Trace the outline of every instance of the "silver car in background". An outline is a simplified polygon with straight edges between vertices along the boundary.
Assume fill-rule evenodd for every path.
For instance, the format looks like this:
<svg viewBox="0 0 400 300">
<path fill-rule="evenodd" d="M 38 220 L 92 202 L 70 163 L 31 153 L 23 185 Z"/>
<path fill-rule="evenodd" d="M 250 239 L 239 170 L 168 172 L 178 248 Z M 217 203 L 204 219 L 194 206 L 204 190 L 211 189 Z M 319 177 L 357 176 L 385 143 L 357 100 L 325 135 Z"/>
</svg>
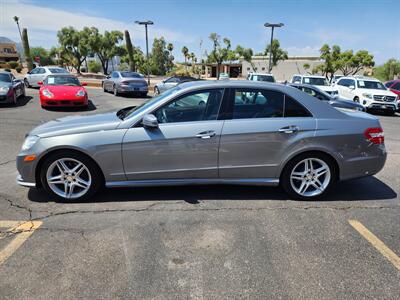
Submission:
<svg viewBox="0 0 400 300">
<path fill-rule="evenodd" d="M 166 79 L 161 82 L 156 84 L 154 88 L 154 93 L 157 94 L 163 93 L 163 92 L 172 88 L 184 82 L 194 81 L 199 80 L 195 78 L 190 76 L 173 76 Z"/>
<path fill-rule="evenodd" d="M 26 87 L 39 87 L 41 86 L 37 83 L 39 82 L 43 82 L 46 78 L 48 75 L 61 74 L 69 74 L 69 73 L 66 69 L 56 66 L 45 66 L 41 67 L 41 66 L 33 69 L 26 74 L 24 78 L 24 82 Z"/>
<path fill-rule="evenodd" d="M 281 185 L 291 198 L 311 200 L 323 196 L 336 181 L 361 177 L 375 174 L 383 168 L 386 158 L 383 132 L 378 119 L 374 116 L 358 111 L 340 111 L 293 87 L 272 83 L 245 81 L 204 81 L 184 83 L 137 107 L 129 107 L 115 112 L 86 116 L 70 116 L 43 124 L 32 130 L 26 138 L 17 159 L 18 183 L 30 187 L 42 187 L 54 197 L 64 200 L 81 200 L 91 197 L 104 186 L 113 187 L 194 184 L 249 184 L 272 186 Z"/>
<path fill-rule="evenodd" d="M 144 77 L 140 74 L 135 72 L 127 71 L 113 71 L 110 75 L 105 78 L 102 84 L 104 92 L 113 92 L 115 96 L 122 94 L 133 94 L 138 95 L 144 97 L 148 94 L 148 86 L 147 82 Z"/>
</svg>

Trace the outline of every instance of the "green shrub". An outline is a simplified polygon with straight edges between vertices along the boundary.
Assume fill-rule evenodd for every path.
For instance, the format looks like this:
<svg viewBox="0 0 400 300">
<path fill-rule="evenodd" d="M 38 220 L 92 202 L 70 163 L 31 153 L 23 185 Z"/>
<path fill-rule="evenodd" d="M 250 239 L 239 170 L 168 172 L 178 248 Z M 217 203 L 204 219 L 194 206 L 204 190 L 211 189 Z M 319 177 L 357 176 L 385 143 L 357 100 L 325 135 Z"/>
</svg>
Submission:
<svg viewBox="0 0 400 300">
<path fill-rule="evenodd" d="M 11 69 L 17 69 L 15 68 L 19 66 L 19 63 L 15 61 L 11 61 L 8 63 Z"/>
<path fill-rule="evenodd" d="M 5 68 L 4 71 L 9 72 L 11 72 L 11 69 L 7 68 Z"/>
<path fill-rule="evenodd" d="M 18 73 L 21 73 L 22 70 L 23 69 L 19 66 L 15 68 Z"/>
<path fill-rule="evenodd" d="M 89 61 L 88 66 L 89 72 L 96 73 L 100 72 L 102 68 L 100 63 L 99 63 L 95 61 Z"/>
</svg>

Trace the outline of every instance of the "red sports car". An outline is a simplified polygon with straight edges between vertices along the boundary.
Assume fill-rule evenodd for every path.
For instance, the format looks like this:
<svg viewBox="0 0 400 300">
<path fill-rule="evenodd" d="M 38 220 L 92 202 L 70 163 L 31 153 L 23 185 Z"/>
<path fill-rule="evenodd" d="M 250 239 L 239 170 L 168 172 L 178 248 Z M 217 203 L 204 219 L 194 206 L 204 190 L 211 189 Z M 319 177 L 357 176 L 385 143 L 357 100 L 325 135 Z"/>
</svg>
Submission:
<svg viewBox="0 0 400 300">
<path fill-rule="evenodd" d="M 86 89 L 82 86 L 86 86 L 86 83 L 80 83 L 78 79 L 75 76 L 67 74 L 65 75 L 58 74 L 60 75 L 51 75 L 47 76 L 44 82 L 38 82 L 39 85 L 41 85 L 39 92 L 41 105 L 43 108 L 50 107 L 88 107 L 88 95 Z"/>
<path fill-rule="evenodd" d="M 398 95 L 397 100 L 397 106 L 398 104 L 397 110 L 400 111 L 400 79 L 396 79 L 398 80 L 394 80 L 386 82 L 385 85 L 389 90 Z"/>
</svg>

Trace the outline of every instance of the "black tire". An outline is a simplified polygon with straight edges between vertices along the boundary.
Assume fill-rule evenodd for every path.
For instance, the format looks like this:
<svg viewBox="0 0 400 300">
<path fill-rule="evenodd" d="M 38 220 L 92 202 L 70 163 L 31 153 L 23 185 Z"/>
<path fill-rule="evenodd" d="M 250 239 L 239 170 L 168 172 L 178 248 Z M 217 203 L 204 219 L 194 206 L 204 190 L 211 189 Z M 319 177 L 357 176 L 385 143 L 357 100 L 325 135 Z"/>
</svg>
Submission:
<svg viewBox="0 0 400 300">
<path fill-rule="evenodd" d="M 360 103 L 359 98 L 360 97 L 354 97 L 353 101 L 357 103 Z"/>
<path fill-rule="evenodd" d="M 63 150 L 65 151 L 52 153 L 47 157 L 41 166 L 40 178 L 42 186 L 46 192 L 59 201 L 67 201 L 71 202 L 80 201 L 84 201 L 89 199 L 95 195 L 98 191 L 104 187 L 104 179 L 103 174 L 101 170 L 93 160 L 86 156 L 77 152 L 69 150 Z M 53 162 L 62 158 L 71 158 L 79 161 L 83 163 L 88 169 L 92 178 L 90 187 L 88 191 L 82 196 L 78 198 L 72 199 L 68 199 L 60 196 L 55 193 L 49 186 L 46 179 L 46 174 L 48 169 Z"/>
<path fill-rule="evenodd" d="M 18 103 L 18 99 L 15 91 L 14 89 L 13 98 L 13 104 L 15 107 Z"/>
<path fill-rule="evenodd" d="M 31 87 L 27 79 L 24 79 L 24 81 L 25 87 L 30 88 Z"/>
<path fill-rule="evenodd" d="M 26 90 L 24 85 L 23 87 L 22 90 L 23 88 L 22 93 L 22 97 L 25 98 L 26 96 Z"/>
<path fill-rule="evenodd" d="M 158 88 L 159 87 L 154 87 L 154 93 L 158 95 L 160 94 L 160 92 Z"/>
<path fill-rule="evenodd" d="M 338 177 L 338 171 L 335 163 L 331 157 L 325 154 L 318 152 L 310 152 L 301 154 L 293 158 L 287 163 L 282 172 L 280 178 L 280 185 L 289 196 L 291 199 L 300 200 L 314 200 L 322 198 L 331 188 L 336 182 Z M 304 196 L 296 192 L 292 186 L 290 177 L 293 170 L 298 163 L 307 158 L 315 158 L 324 161 L 328 166 L 331 174 L 329 183 L 325 189 L 321 194 L 314 196 Z"/>
<path fill-rule="evenodd" d="M 102 85 L 103 89 L 103 92 L 108 92 L 105 86 L 105 85 L 104 81 Z"/>
</svg>

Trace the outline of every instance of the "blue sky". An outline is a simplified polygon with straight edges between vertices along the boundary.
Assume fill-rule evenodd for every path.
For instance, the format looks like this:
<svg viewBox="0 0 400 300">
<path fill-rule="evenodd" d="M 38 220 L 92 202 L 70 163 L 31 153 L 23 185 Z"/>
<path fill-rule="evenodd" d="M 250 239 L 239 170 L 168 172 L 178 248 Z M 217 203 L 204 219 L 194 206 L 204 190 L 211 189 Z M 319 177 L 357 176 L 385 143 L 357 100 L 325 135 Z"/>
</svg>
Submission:
<svg viewBox="0 0 400 300">
<path fill-rule="evenodd" d="M 400 28 L 400 1 L 390 0 L 373 1 L 341 0 L 330 1 L 318 0 L 303 1 L 285 0 L 212 1 L 208 0 L 144 0 L 140 1 L 132 0 L 59 0 L 48 1 L 22 0 L 0 0 L 0 36 L 6 36 L 18 41 L 18 33 L 12 17 L 17 14 L 21 19 L 21 26 L 28 28 L 32 47 L 40 45 L 49 48 L 57 43 L 56 31 L 63 26 L 72 26 L 79 28 L 86 26 L 96 26 L 101 30 L 128 29 L 133 37 L 133 42 L 144 50 L 144 29 L 134 24 L 134 20 L 152 20 L 156 24 L 150 28 L 150 38 L 163 36 L 175 45 L 175 57 L 179 60 L 183 59 L 180 50 L 184 44 L 199 57 L 205 49 L 210 49 L 211 43 L 208 38 L 209 32 L 215 32 L 230 39 L 234 48 L 237 44 L 252 48 L 256 53 L 264 50 L 271 33 L 262 26 L 266 22 L 283 22 L 286 26 L 277 30 L 275 35 L 290 55 L 316 55 L 322 44 L 338 44 L 343 49 L 365 49 L 373 53 L 378 64 L 392 57 L 400 59 L 400 41 L 398 33 Z M 203 51 L 199 51 L 201 39 Z"/>
</svg>

